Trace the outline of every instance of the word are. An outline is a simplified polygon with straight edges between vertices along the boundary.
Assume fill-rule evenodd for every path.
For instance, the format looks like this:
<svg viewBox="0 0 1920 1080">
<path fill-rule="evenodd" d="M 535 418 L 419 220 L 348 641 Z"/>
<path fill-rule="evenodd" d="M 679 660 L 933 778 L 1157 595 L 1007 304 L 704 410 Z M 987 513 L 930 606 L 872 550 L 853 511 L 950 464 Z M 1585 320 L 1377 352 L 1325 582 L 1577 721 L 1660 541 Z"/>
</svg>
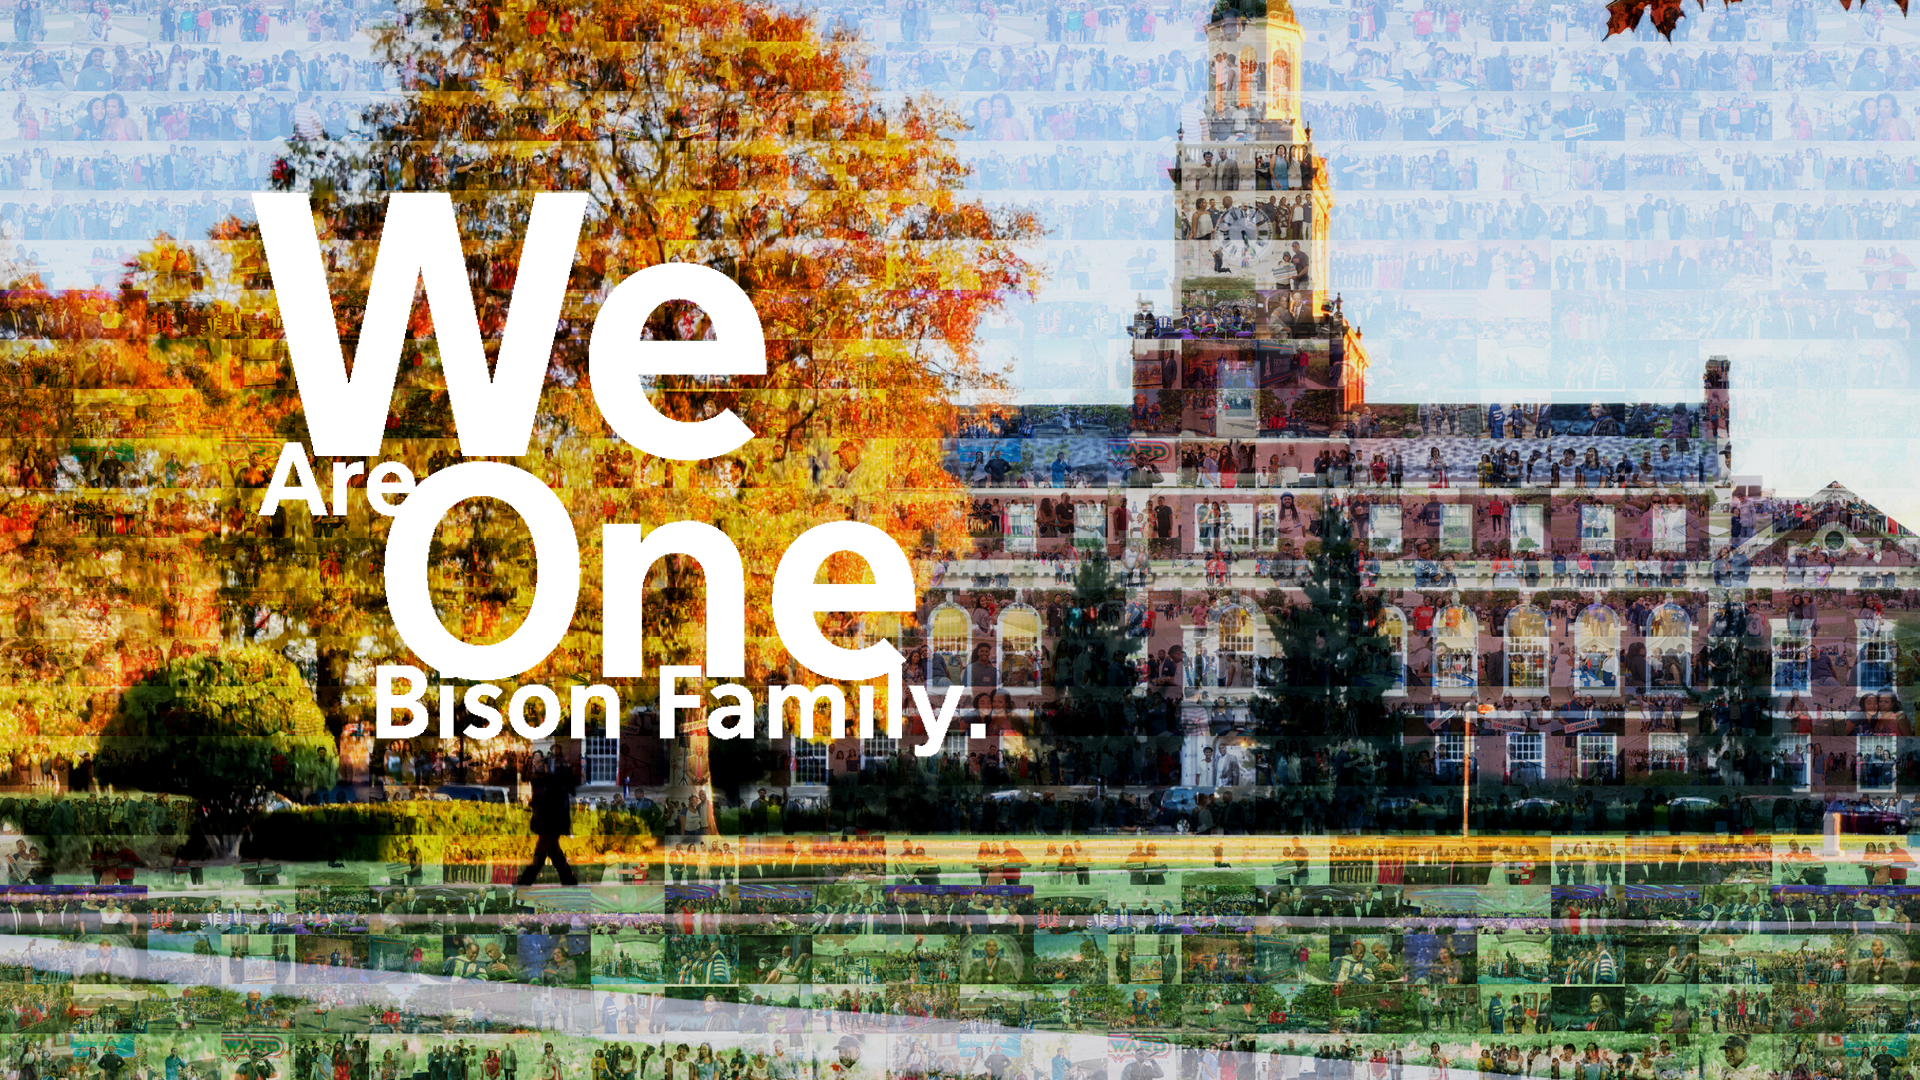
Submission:
<svg viewBox="0 0 1920 1080">
<path fill-rule="evenodd" d="M 526 456 L 588 197 L 583 193 L 536 194 L 494 369 L 489 372 L 451 198 L 442 192 L 391 195 L 372 274 L 352 372 L 348 374 L 311 206 L 304 193 L 265 193 L 254 196 L 261 233 L 315 456 L 371 459 L 379 456 L 416 288 L 423 284 L 463 457 Z M 367 472 L 368 501 L 393 519 L 383 561 L 388 604 L 397 632 L 417 657 L 452 678 L 484 680 L 517 676 L 543 662 L 570 629 L 578 600 L 581 555 L 571 519 L 560 498 L 535 475 L 498 461 L 464 461 L 416 482 L 403 465 L 388 461 Z M 646 380 L 664 375 L 720 376 L 766 374 L 764 331 L 750 299 L 731 278 L 707 266 L 669 262 L 640 270 L 611 290 L 596 314 L 588 348 L 591 392 L 608 426 L 645 454 L 677 460 L 702 460 L 730 453 L 753 436 L 731 410 L 692 423 L 661 415 L 646 395 Z M 900 546 L 881 529 L 841 520 L 807 529 L 781 556 L 771 593 L 775 628 L 791 656 L 811 670 L 836 681 L 873 679 L 898 670 L 904 659 L 890 642 L 850 650 L 826 640 L 815 617 L 820 613 L 907 612 L 916 608 L 912 571 Z M 698 561 L 707 584 L 705 678 L 734 680 L 745 674 L 745 580 L 738 548 L 726 534 L 706 523 L 681 521 L 644 531 L 635 524 L 603 525 L 604 676 L 641 677 L 641 594 L 648 568 L 666 553 Z M 432 540 L 445 514 L 464 500 L 485 497 L 503 500 L 526 521 L 535 545 L 534 597 L 524 621 L 506 640 L 483 646 L 459 640 L 445 628 L 430 598 L 427 567 Z M 324 516 L 330 509 L 301 443 L 286 443 L 259 512 L 270 516 L 289 498 Z M 647 340 L 644 323 L 660 305 L 677 300 L 698 304 L 715 328 L 712 341 Z M 870 584 L 817 583 L 820 566 L 839 552 L 858 554 L 873 572 Z M 331 512 L 343 512 L 347 485 L 366 465 L 342 462 L 334 467 Z M 556 695 L 546 715 L 559 715 Z"/>
</svg>

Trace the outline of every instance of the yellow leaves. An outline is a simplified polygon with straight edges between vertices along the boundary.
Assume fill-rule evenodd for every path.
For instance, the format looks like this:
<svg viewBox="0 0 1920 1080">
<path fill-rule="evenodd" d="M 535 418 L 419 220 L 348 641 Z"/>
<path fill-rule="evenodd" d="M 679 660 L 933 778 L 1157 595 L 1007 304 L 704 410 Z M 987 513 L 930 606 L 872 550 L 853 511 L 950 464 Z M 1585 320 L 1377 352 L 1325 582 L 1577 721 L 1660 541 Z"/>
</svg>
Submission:
<svg viewBox="0 0 1920 1080">
<path fill-rule="evenodd" d="M 619 4 L 588 0 L 576 26 L 645 39 L 621 41 L 534 39 L 517 17 L 495 34 L 463 42 L 464 4 L 421 13 L 422 31 L 441 19 L 474 75 L 469 89 L 414 94 L 381 120 L 371 142 L 326 147 L 324 153 L 365 154 L 353 168 L 391 170 L 403 187 L 445 186 L 449 146 L 480 155 L 457 198 L 475 264 L 517 259 L 528 193 L 589 172 L 614 189 L 585 231 L 555 365 L 578 382 L 554 381 L 542 391 L 540 444 L 522 464 L 553 486 L 572 514 L 588 569 L 574 635 L 533 677 L 598 670 L 598 530 L 606 522 L 710 521 L 734 538 L 749 569 L 749 629 L 756 672 L 786 664 L 767 610 L 773 571 L 786 544 L 813 525 L 852 517 L 884 528 L 909 549 L 959 547 L 964 493 L 943 468 L 940 442 L 954 427 L 953 385 L 972 393 L 992 386 L 967 354 L 979 319 L 1029 274 L 1016 245 L 1037 232 L 1031 220 L 997 221 L 952 186 L 965 167 L 938 132 L 959 119 L 932 99 L 882 104 L 864 91 L 857 52 L 821 38 L 805 16 L 743 0 Z M 394 654 L 378 557 L 386 523 L 361 511 L 333 532 L 290 512 L 280 536 L 251 512 L 261 478 L 235 486 L 249 461 L 221 462 L 224 437 L 255 453 L 302 432 L 303 420 L 275 327 L 256 316 L 272 310 L 252 230 L 229 228 L 211 265 L 165 240 L 135 262 L 150 297 L 178 299 L 183 324 L 90 357 L 76 350 L 57 359 L 65 384 L 97 388 L 48 404 L 47 425 L 82 419 L 107 440 L 163 440 L 180 465 L 205 464 L 206 486 L 157 495 L 165 520 L 184 502 L 175 559 L 178 636 L 232 628 L 258 605 L 332 644 L 369 636 Z M 676 464 L 637 455 L 609 439 L 584 380 L 583 330 L 611 280 L 665 257 L 736 267 L 772 339 L 769 376 L 717 386 L 665 379 L 655 399 L 676 415 L 730 406 L 748 417 L 759 436 L 724 461 Z M 455 517 L 440 532 L 433 582 L 447 619 L 476 640 L 497 640 L 519 623 L 533 578 L 522 528 L 511 514 L 489 521 Z M 422 474 L 457 459 L 434 349 L 424 340 L 410 347 L 394 399 L 398 428 L 384 449 Z M 382 199 L 341 193 L 321 214 L 321 233 L 338 259 L 339 319 L 352 337 L 377 238 Z M 692 566 L 663 570 L 648 582 L 648 666 L 702 651 L 702 578 Z M 633 124 L 628 138 L 598 139 L 607 124 Z M 395 32 L 381 38 L 396 53 L 415 47 Z M 657 129 L 670 123 L 689 146 L 666 142 Z M 0 572 L 17 573 L 19 561 L 0 553 Z M 317 178 L 326 161 L 295 163 Z"/>
</svg>

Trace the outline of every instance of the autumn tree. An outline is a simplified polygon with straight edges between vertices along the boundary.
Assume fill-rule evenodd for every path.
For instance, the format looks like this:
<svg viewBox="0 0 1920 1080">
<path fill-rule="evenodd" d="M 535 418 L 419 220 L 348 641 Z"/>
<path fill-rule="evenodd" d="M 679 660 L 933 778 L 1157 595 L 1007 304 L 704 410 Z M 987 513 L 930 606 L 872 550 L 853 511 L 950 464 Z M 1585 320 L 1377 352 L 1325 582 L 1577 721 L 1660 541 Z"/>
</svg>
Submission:
<svg viewBox="0 0 1920 1080">
<path fill-rule="evenodd" d="M 196 255 L 163 234 L 139 258 L 149 271 L 136 288 L 129 280 L 116 289 L 49 290 L 32 274 L 14 270 L 7 279 L 0 357 L 0 579 L 9 585 L 0 613 L 0 740 L 15 765 L 53 758 L 72 760 L 94 749 L 94 739 L 117 712 L 121 691 L 170 659 L 214 647 L 221 637 L 216 569 L 191 556 L 202 537 L 219 528 L 216 491 L 224 481 L 220 428 L 188 369 L 204 376 L 206 364 L 174 362 L 184 352 L 150 340 L 152 311 L 186 299 L 204 276 Z"/>
<path fill-rule="evenodd" d="M 1605 5 L 1608 15 L 1607 36 L 1631 32 L 1639 28 L 1644 19 L 1663 36 L 1670 39 L 1680 20 L 1688 15 L 1686 0 L 1611 0 Z M 1903 15 L 1907 14 L 1909 0 L 1895 0 Z M 1704 12 L 1707 6 L 1706 0 L 1694 0 L 1695 10 Z M 1838 0 L 1842 10 L 1851 10 L 1852 0 Z M 1721 0 L 1723 9 L 1742 0 Z"/>
<path fill-rule="evenodd" d="M 577 32 L 561 35 L 542 9 L 512 10 L 470 3 L 430 4 L 377 33 L 377 50 L 403 73 L 403 96 L 369 113 L 370 141 L 296 141 L 277 182 L 311 194 L 342 338 L 356 338 L 389 191 L 452 191 L 488 350 L 503 326 L 532 192 L 583 191 L 591 197 L 528 456 L 514 460 L 561 494 L 582 540 L 583 586 L 568 639 L 522 680 L 560 686 L 600 680 L 599 525 L 707 521 L 739 545 L 748 577 L 749 684 L 818 681 L 795 667 L 772 631 L 771 576 L 786 545 L 814 524 L 853 519 L 881 527 L 910 550 L 956 547 L 963 536 L 963 491 L 943 467 L 942 445 L 960 409 L 996 392 L 998 381 L 978 363 L 973 338 L 982 315 L 1030 283 L 1018 246 L 1038 234 L 1030 216 L 993 210 L 960 192 L 966 170 L 947 138 L 960 118 L 933 100 L 881 100 L 865 87 L 861 46 L 823 34 L 804 16 L 748 0 L 654 3 L 597 0 L 573 11 Z M 223 573 L 232 632 L 292 643 L 311 666 L 332 729 L 367 716 L 372 665 L 412 659 L 391 631 L 381 573 L 388 522 L 355 497 L 345 517 L 315 519 L 296 501 L 265 517 L 254 514 L 279 441 L 309 439 L 284 347 L 269 331 L 248 342 L 246 358 L 218 374 L 268 432 L 236 465 L 228 512 L 239 524 L 206 548 Z M 756 436 L 724 459 L 686 462 L 650 458 L 615 437 L 595 408 L 585 354 L 588 327 L 609 289 L 637 269 L 671 260 L 704 264 L 727 272 L 750 296 L 768 337 L 766 375 L 723 380 L 658 376 L 648 391 L 662 413 L 686 421 L 733 409 Z M 508 507 L 480 498 L 458 506 L 440 526 L 432 554 L 434 601 L 451 632 L 476 643 L 502 640 L 527 611 L 535 568 L 527 531 Z M 416 299 L 383 453 L 422 475 L 459 459 L 428 307 Z M 644 601 L 648 671 L 704 656 L 704 574 L 695 562 L 669 557 L 652 571 Z M 223 233 L 217 258 L 238 319 L 273 319 L 269 274 L 251 226 Z M 701 340 L 715 335 L 704 312 L 681 302 L 652 313 L 648 334 L 659 340 Z M 825 623 L 829 636 L 858 645 L 872 629 L 849 617 Z M 847 555 L 823 573 L 858 581 L 866 568 Z M 707 774 L 696 749 L 682 776 L 697 784 Z M 622 690 L 625 703 L 651 696 L 651 680 Z"/>
</svg>

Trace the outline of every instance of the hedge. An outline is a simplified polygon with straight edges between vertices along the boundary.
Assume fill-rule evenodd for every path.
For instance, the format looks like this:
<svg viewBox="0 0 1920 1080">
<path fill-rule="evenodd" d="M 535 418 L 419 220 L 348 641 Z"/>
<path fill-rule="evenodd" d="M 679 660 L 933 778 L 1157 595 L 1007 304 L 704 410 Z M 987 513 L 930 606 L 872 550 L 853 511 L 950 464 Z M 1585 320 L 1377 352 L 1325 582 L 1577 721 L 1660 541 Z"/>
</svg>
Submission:
<svg viewBox="0 0 1920 1080">
<path fill-rule="evenodd" d="M 528 861 L 534 845 L 529 813 L 522 807 L 470 802 L 413 801 L 387 804 L 361 804 L 302 807 L 273 812 L 255 823 L 242 853 L 251 858 L 311 861 L 323 858 L 364 861 L 407 862 L 415 850 L 424 862 L 470 863 Z M 577 808 L 572 812 L 573 834 L 565 845 L 570 862 L 623 861 L 641 856 L 652 847 L 653 828 L 638 814 Z"/>
</svg>

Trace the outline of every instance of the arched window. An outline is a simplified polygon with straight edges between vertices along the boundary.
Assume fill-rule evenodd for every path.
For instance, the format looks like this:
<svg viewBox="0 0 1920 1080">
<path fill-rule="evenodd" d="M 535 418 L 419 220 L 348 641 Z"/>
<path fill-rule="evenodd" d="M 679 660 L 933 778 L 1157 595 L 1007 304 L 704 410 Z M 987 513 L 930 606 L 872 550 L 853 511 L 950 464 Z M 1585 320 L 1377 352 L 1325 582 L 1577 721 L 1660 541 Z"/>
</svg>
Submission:
<svg viewBox="0 0 1920 1080">
<path fill-rule="evenodd" d="M 889 643 L 900 649 L 902 641 L 902 622 L 899 612 L 874 612 L 865 614 L 860 621 L 860 648 L 882 642 Z"/>
<path fill-rule="evenodd" d="M 1386 693 L 1390 695 L 1404 695 L 1406 691 L 1408 660 L 1407 620 L 1404 613 L 1396 607 L 1389 606 L 1382 609 L 1378 631 L 1390 641 L 1390 680 Z"/>
<path fill-rule="evenodd" d="M 1255 669 L 1254 644 L 1255 634 L 1253 617 L 1244 607 L 1230 606 L 1219 612 L 1215 627 L 1215 659 L 1213 685 L 1225 688 L 1246 688 L 1253 686 Z"/>
<path fill-rule="evenodd" d="M 929 621 L 928 653 L 929 657 L 928 686 L 935 689 L 967 684 L 966 672 L 971 636 L 971 621 L 963 609 L 953 603 L 946 603 L 935 609 Z"/>
<path fill-rule="evenodd" d="M 1106 544 L 1107 516 L 1105 503 L 1086 501 L 1072 505 L 1074 546 L 1083 549 L 1103 548 Z M 1057 516 L 1062 504 L 1056 503 Z"/>
<path fill-rule="evenodd" d="M 1469 609 L 1456 603 L 1444 608 L 1439 612 L 1434 625 L 1432 680 L 1435 691 L 1456 696 L 1470 694 L 1478 686 L 1477 655 L 1479 633 L 1477 619 Z"/>
<path fill-rule="evenodd" d="M 1289 41 L 1286 46 L 1277 46 L 1272 49 L 1267 71 L 1269 118 L 1285 120 L 1292 118 L 1294 60 Z"/>
<path fill-rule="evenodd" d="M 1037 542 L 1037 514 L 1035 505 L 1032 501 L 1007 504 L 1007 530 L 1005 546 L 1008 551 L 1029 552 L 1036 550 Z"/>
<path fill-rule="evenodd" d="M 1368 547 L 1371 552 L 1398 554 L 1402 549 L 1403 524 L 1402 519 L 1402 508 L 1397 504 L 1375 504 L 1369 508 L 1368 533 Z"/>
<path fill-rule="evenodd" d="M 1504 629 L 1507 683 L 1507 689 L 1520 694 L 1543 694 L 1548 688 L 1549 625 L 1546 614 L 1532 604 L 1514 608 L 1507 617 Z"/>
<path fill-rule="evenodd" d="M 998 620 L 998 638 L 1000 686 L 1009 689 L 1031 691 L 1038 689 L 1041 654 L 1040 616 L 1036 610 L 1026 605 L 1015 605 L 1002 610 Z"/>
<path fill-rule="evenodd" d="M 1582 552 L 1609 552 L 1613 550 L 1615 535 L 1615 515 L 1613 506 L 1601 504 L 1584 504 L 1579 507 L 1579 534 Z"/>
<path fill-rule="evenodd" d="M 1647 684 L 1649 690 L 1682 691 L 1690 684 L 1692 645 L 1691 621 L 1686 611 L 1671 601 L 1662 604 L 1653 611 L 1648 625 L 1647 642 L 1648 659 Z"/>
<path fill-rule="evenodd" d="M 1611 608 L 1600 604 L 1591 604 L 1575 619 L 1573 684 L 1576 691 L 1584 694 L 1611 695 L 1620 693 L 1619 665 L 1620 621 Z"/>
<path fill-rule="evenodd" d="M 1545 552 L 1547 540 L 1544 521 L 1544 506 L 1540 504 L 1516 503 L 1509 508 L 1509 522 L 1508 537 L 1511 550 L 1519 554 Z"/>
<path fill-rule="evenodd" d="M 1216 523 L 1216 532 L 1222 545 L 1237 551 L 1251 550 L 1254 544 L 1254 506 L 1249 503 L 1229 503 L 1220 507 L 1223 515 Z"/>
<path fill-rule="evenodd" d="M 1687 513 L 1684 505 L 1663 505 L 1653 506 L 1649 511 L 1648 531 L 1652 550 L 1661 554 L 1685 551 L 1687 539 Z"/>
</svg>

